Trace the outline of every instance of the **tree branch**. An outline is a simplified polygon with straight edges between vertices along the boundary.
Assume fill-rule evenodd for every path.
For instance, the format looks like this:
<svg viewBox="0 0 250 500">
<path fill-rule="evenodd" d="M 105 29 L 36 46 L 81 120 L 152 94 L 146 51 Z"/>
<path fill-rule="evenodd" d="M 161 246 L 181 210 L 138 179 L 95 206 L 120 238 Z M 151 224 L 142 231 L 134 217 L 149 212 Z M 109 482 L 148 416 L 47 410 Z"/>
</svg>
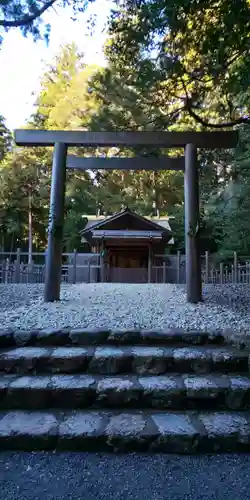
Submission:
<svg viewBox="0 0 250 500">
<path fill-rule="evenodd" d="M 41 9 L 37 9 L 37 11 L 33 14 L 28 14 L 24 15 L 21 19 L 15 20 L 3 20 L 5 19 L 0 20 L 0 26 L 4 27 L 5 28 L 16 27 L 20 27 L 31 24 L 34 21 L 39 17 L 54 4 L 57 0 L 49 0 Z"/>
<path fill-rule="evenodd" d="M 210 127 L 218 129 L 230 127 L 241 124 L 250 124 L 250 118 L 241 118 L 219 124 L 212 123 L 205 120 L 195 113 L 190 102 L 190 100 L 187 100 L 185 108 L 188 112 L 190 116 L 194 118 L 197 122 L 201 124 L 205 127 Z"/>
<path fill-rule="evenodd" d="M 250 124 L 250 119 L 249 117 L 245 118 L 239 118 L 228 122 L 224 122 L 219 124 L 212 123 L 205 120 L 198 115 L 196 113 L 193 108 L 194 108 L 192 100 L 189 96 L 188 93 L 185 83 L 182 77 L 181 78 L 182 83 L 186 96 L 186 101 L 184 106 L 184 110 L 188 111 L 189 115 L 193 118 L 199 123 L 205 127 L 209 127 L 218 129 L 232 127 L 236 125 L 243 124 Z"/>
</svg>

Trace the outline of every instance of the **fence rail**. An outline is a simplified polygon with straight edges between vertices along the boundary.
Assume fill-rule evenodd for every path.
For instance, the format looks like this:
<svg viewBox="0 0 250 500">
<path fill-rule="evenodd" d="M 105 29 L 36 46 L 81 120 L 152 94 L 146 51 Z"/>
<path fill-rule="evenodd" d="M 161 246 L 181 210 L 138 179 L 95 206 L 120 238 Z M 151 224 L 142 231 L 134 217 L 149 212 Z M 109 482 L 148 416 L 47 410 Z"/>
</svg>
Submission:
<svg viewBox="0 0 250 500">
<path fill-rule="evenodd" d="M 166 256 L 163 265 L 153 265 L 149 268 L 111 268 L 103 265 L 98 255 L 90 254 L 80 254 L 75 253 L 63 254 L 63 257 L 67 259 L 68 263 L 62 265 L 62 272 L 61 279 L 62 283 L 97 282 L 145 283 L 149 282 L 154 283 L 185 283 L 185 257 L 179 254 Z M 203 284 L 233 284 L 237 283 L 246 284 L 250 284 L 250 259 L 243 263 L 238 262 L 237 253 L 233 257 L 233 264 L 229 265 L 225 265 L 221 262 L 216 265 L 212 262 L 207 251 L 202 258 L 202 278 Z M 21 261 L 22 255 L 20 251 L 15 254 L 16 259 L 10 258 L 5 258 L 0 261 L 0 283 L 44 283 L 45 277 L 45 264 L 32 262 L 31 264 Z M 45 261 L 45 253 L 37 253 L 32 256 L 41 258 Z M 79 264 L 78 260 L 81 257 L 85 259 L 84 264 Z"/>
</svg>

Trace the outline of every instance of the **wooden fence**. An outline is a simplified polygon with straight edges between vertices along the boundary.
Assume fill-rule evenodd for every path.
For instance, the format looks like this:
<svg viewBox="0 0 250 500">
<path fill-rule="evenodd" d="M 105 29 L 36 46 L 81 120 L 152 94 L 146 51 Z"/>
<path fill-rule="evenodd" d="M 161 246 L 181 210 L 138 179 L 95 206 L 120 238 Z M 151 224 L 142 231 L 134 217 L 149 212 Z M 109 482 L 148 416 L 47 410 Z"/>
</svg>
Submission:
<svg viewBox="0 0 250 500">
<path fill-rule="evenodd" d="M 165 256 L 165 261 L 162 266 L 152 266 L 150 270 L 142 268 L 134 269 L 110 268 L 106 267 L 103 269 L 97 255 L 90 255 L 86 260 L 86 254 L 79 254 L 75 251 L 74 253 L 63 254 L 63 258 L 68 262 L 62 265 L 62 283 L 97 282 L 130 282 L 144 283 L 148 282 L 157 283 L 185 283 L 185 256 L 179 255 L 181 254 Z M 27 253 L 23 253 L 19 251 L 7 257 L 2 251 L 0 263 L 0 283 L 44 283 L 45 277 L 45 253 L 33 253 L 33 263 L 27 263 Z M 250 284 L 250 259 L 242 263 L 238 263 L 238 257 L 234 252 L 232 265 L 225 265 L 221 262 L 215 265 L 210 255 L 206 252 L 202 257 L 202 278 L 203 284 L 232 284 L 237 283 L 246 284 Z M 81 256 L 87 261 L 83 264 L 79 264 L 76 259 Z M 91 262 L 94 256 L 96 262 Z"/>
</svg>

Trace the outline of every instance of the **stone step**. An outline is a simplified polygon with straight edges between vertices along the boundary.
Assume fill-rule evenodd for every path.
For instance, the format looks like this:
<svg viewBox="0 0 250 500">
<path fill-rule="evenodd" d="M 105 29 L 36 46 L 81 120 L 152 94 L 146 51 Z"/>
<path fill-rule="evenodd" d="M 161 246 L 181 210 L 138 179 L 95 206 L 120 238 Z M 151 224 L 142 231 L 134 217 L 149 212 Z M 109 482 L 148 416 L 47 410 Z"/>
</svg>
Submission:
<svg viewBox="0 0 250 500">
<path fill-rule="evenodd" d="M 21 347 L 0 351 L 0 372 L 24 374 L 29 373 L 33 374 L 46 373 L 68 373 L 87 372 L 93 374 L 123 374 L 127 373 L 148 374 L 161 374 L 169 372 L 186 373 L 197 373 L 201 374 L 215 372 L 227 373 L 248 372 L 248 350 L 241 351 L 232 347 L 211 346 L 169 347 L 130 346 L 116 347 L 91 347 L 59 347 L 55 348 L 29 347 Z"/>
<path fill-rule="evenodd" d="M 32 451 L 39 450 L 68 450 L 125 452 L 140 451 L 190 454 L 218 452 L 250 452 L 250 413 L 228 412 L 205 412 L 201 413 L 183 412 L 130 411 L 122 412 L 104 410 L 100 411 L 92 411 L 56 412 L 51 411 L 47 412 L 15 411 L 0 413 L 0 449 Z"/>
<path fill-rule="evenodd" d="M 0 348 L 30 345 L 31 346 L 68 346 L 73 345 L 77 346 L 100 345 L 161 345 L 169 345 L 174 344 L 191 345 L 202 345 L 217 344 L 222 345 L 227 343 L 228 334 L 217 332 L 187 331 L 180 329 L 154 330 L 119 330 L 111 331 L 103 329 L 72 329 L 68 328 L 63 330 L 47 329 L 36 331 L 19 331 L 4 330 L 0 331 Z"/>
<path fill-rule="evenodd" d="M 150 376 L 107 376 L 77 375 L 28 376 L 6 375 L 0 378 L 0 409 L 29 409 L 33 410 L 55 408 L 73 409 L 82 408 L 131 408 L 142 409 L 147 408 L 181 410 L 243 410 L 250 409 L 250 378 L 246 376 L 232 375 L 208 375 L 204 376 L 192 375 Z"/>
</svg>

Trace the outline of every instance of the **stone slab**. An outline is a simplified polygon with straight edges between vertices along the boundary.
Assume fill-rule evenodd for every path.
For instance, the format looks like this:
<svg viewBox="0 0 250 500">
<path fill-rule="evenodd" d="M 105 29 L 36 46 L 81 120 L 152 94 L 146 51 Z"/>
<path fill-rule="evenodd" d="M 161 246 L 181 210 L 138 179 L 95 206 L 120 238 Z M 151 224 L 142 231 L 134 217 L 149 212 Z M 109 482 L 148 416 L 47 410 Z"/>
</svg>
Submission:
<svg viewBox="0 0 250 500">
<path fill-rule="evenodd" d="M 7 390 L 7 395 L 3 398 L 1 406 L 2 408 L 23 409 L 29 409 L 33 410 L 38 409 L 48 409 L 50 405 L 51 387 L 51 378 L 48 376 L 23 376 L 17 378 L 11 382 Z"/>
<path fill-rule="evenodd" d="M 96 412 L 78 412 L 66 416 L 59 426 L 59 430 L 60 440 L 63 438 L 68 438 L 86 436 L 91 436 L 94 434 L 99 434 L 102 430 L 102 425 L 104 420 L 104 416 L 100 413 Z"/>
<path fill-rule="evenodd" d="M 109 443 L 112 438 L 121 437 L 137 437 L 139 440 L 141 433 L 146 429 L 147 421 L 144 415 L 140 414 L 128 413 L 122 413 L 111 417 L 109 422 L 106 428 L 105 432 L 109 439 Z"/>
<path fill-rule="evenodd" d="M 120 392 L 127 391 L 134 388 L 136 386 L 135 385 L 133 381 L 125 378 L 125 377 L 107 377 L 100 380 L 97 385 L 97 392 L 100 393 L 108 391 L 113 391 Z"/>
<path fill-rule="evenodd" d="M 160 435 L 165 437 L 174 435 L 178 436 L 182 436 L 193 437 L 197 434 L 197 430 L 192 423 L 190 417 L 185 415 L 172 413 L 166 414 L 168 413 L 161 413 L 157 414 L 151 414 L 151 417 L 158 429 Z"/>
<path fill-rule="evenodd" d="M 239 376 L 241 375 L 233 376 L 231 375 L 229 378 L 232 389 L 241 389 L 245 391 L 249 391 L 250 389 L 250 378 L 245 376 Z"/>
<path fill-rule="evenodd" d="M 0 414 L 0 449 L 21 450 L 44 450 L 49 449 L 95 451 L 108 450 L 118 452 L 143 450 L 151 452 L 184 453 L 182 454 L 234 451 L 249 451 L 250 443 L 250 412 L 241 413 L 233 412 L 228 413 L 218 412 L 201 413 L 196 415 L 191 412 L 144 412 L 132 411 L 128 412 L 90 410 L 86 411 L 62 412 L 12 411 Z"/>
<path fill-rule="evenodd" d="M 3 407 L 4 405 L 4 401 L 6 400 L 7 390 L 12 382 L 17 378 L 17 375 L 9 374 L 5 375 L 1 377 L 0 378 L 0 407 Z"/>
<path fill-rule="evenodd" d="M 247 377 L 241 376 L 230 376 L 230 388 L 227 393 L 226 402 L 230 410 L 249 409 L 250 407 L 250 379 Z"/>
<path fill-rule="evenodd" d="M 58 421 L 56 417 L 53 413 L 34 412 L 14 411 L 8 413 L 1 418 L 0 419 L 0 446 L 2 449 L 31 450 L 39 450 L 52 449 L 56 446 L 58 431 Z"/>
<path fill-rule="evenodd" d="M 132 348 L 132 355 L 133 359 L 132 366 L 132 371 L 142 375 L 145 374 L 161 374 L 166 372 L 171 371 L 173 363 L 173 351 L 172 349 L 156 347 L 145 347 L 140 346 Z"/>
<path fill-rule="evenodd" d="M 144 408 L 156 408 L 162 410 L 165 408 L 178 410 L 179 409 L 183 409 L 185 406 L 185 399 L 186 391 L 181 377 L 155 376 L 150 377 L 139 377 L 139 383 L 143 389 L 143 394 L 140 400 Z"/>
<path fill-rule="evenodd" d="M 94 350 L 90 348 L 89 349 L 85 349 L 81 347 L 58 347 L 53 350 L 51 355 L 50 362 L 50 371 L 53 373 L 73 373 L 83 371 L 87 369 L 89 362 L 93 356 Z"/>
<path fill-rule="evenodd" d="M 143 376 L 145 377 L 139 377 L 139 379 L 138 380 L 144 391 L 150 393 L 156 391 L 165 391 L 163 392 L 179 391 L 184 388 L 183 386 L 183 382 L 181 377 L 161 376 L 153 376 L 149 377 Z"/>
<path fill-rule="evenodd" d="M 102 379 L 98 382 L 97 389 L 97 398 L 96 403 L 98 405 L 115 408 L 119 408 L 123 407 L 130 408 L 137 408 L 140 406 L 141 398 L 141 392 L 139 387 L 135 380 L 136 379 L 131 380 L 125 377 L 107 377 Z"/>
<path fill-rule="evenodd" d="M 179 410 L 195 410 L 199 411 L 212 410 L 245 410 L 250 408 L 250 378 L 237 375 L 231 376 L 215 374 L 209 375 L 195 375 L 191 374 L 182 376 L 177 374 L 144 376 L 136 375 L 97 375 L 85 373 L 67 374 L 29 375 L 21 376 L 9 374 L 0 377 L 0 409 L 17 409 L 28 408 L 32 409 L 65 408 L 71 409 L 75 408 L 100 407 L 117 408 L 131 408 L 142 409 L 147 408 Z"/>
<path fill-rule="evenodd" d="M 65 390 L 84 389 L 88 389 L 92 387 L 96 382 L 95 378 L 91 376 L 82 374 L 83 375 L 55 375 L 51 377 L 51 385 L 52 389 Z"/>
<path fill-rule="evenodd" d="M 213 344 L 222 345 L 228 343 L 237 343 L 239 336 L 236 337 L 233 332 L 224 331 L 202 331 L 198 330 L 192 331 L 177 328 L 167 329 L 154 329 L 150 330 L 142 329 L 130 330 L 126 329 L 122 330 L 110 331 L 108 329 L 84 328 L 71 328 L 67 327 L 62 329 L 50 328 L 39 330 L 19 330 L 13 331 L 8 328 L 0 330 L 0 348 L 24 345 L 64 346 L 73 344 L 81 346 L 82 345 L 114 344 L 119 345 L 126 344 L 137 345 L 141 344 L 152 345 L 186 344 L 201 345 L 206 345 Z M 240 345 L 244 344 L 244 338 Z"/>
<path fill-rule="evenodd" d="M 51 383 L 51 377 L 49 376 L 23 376 L 21 377 L 15 378 L 15 380 L 10 382 L 9 388 L 12 389 L 27 389 L 31 390 L 33 389 L 40 390 L 47 389 L 50 387 Z"/>
<path fill-rule="evenodd" d="M 107 341 L 109 344 L 124 345 L 136 345 L 141 343 L 142 339 L 140 330 L 129 330 L 126 329 L 122 330 L 115 330 L 110 332 L 108 336 Z"/>
<path fill-rule="evenodd" d="M 208 376 L 201 375 L 199 376 L 189 376 L 184 378 L 184 384 L 187 390 L 187 396 L 194 397 L 216 397 L 220 389 L 219 382 Z M 229 380 L 226 387 L 227 389 L 229 386 Z"/>
<path fill-rule="evenodd" d="M 202 346 L 198 347 L 192 346 L 175 349 L 173 354 L 174 364 L 176 371 L 181 371 L 199 373 L 198 374 L 216 372 L 220 373 L 237 372 L 247 372 L 247 353 L 234 349 L 230 347 L 224 348 L 220 346 L 214 347 Z"/>
<path fill-rule="evenodd" d="M 82 346 L 96 345 L 104 343 L 106 343 L 107 340 L 110 332 L 108 330 L 98 329 L 92 328 L 94 329 L 84 329 L 78 328 L 80 329 L 71 329 L 69 336 L 71 343 L 75 345 Z"/>
<path fill-rule="evenodd" d="M 175 361 L 181 361 L 186 360 L 184 361 L 203 360 L 212 359 L 212 350 L 210 354 L 210 352 L 201 348 L 196 348 L 189 346 L 191 347 L 179 348 L 175 349 L 173 355 Z"/>
<path fill-rule="evenodd" d="M 1 329 L 0 332 L 0 349 L 8 348 L 9 347 L 13 347 L 16 345 L 14 337 L 14 333 L 12 330 L 12 329 L 7 328 L 5 329 Z"/>
<path fill-rule="evenodd" d="M 47 348 L 37 347 L 18 347 L 14 349 L 11 349 L 1 354 L 0 358 L 0 362 L 3 359 L 31 359 L 35 358 L 35 359 L 49 355 L 51 351 Z"/>
<path fill-rule="evenodd" d="M 85 408 L 91 406 L 96 399 L 96 379 L 90 376 L 86 375 L 68 376 L 70 375 L 59 375 L 57 376 L 52 376 L 51 379 L 52 388 L 51 395 L 51 403 L 52 407 L 57 408 L 67 408 L 71 409 L 78 408 Z"/>
<path fill-rule="evenodd" d="M 173 355 L 173 362 L 175 371 L 183 373 L 210 373 L 211 369 L 212 359 L 212 355 L 206 352 L 203 347 L 196 347 L 190 346 L 188 347 L 175 349 Z"/>
<path fill-rule="evenodd" d="M 114 347 L 97 347 L 93 357 L 90 361 L 88 367 L 88 373 L 113 374 L 124 373 L 130 371 L 130 359 L 131 357 L 129 352 L 123 349 L 119 349 Z"/>
<path fill-rule="evenodd" d="M 22 374 L 33 371 L 38 370 L 44 366 L 50 357 L 51 349 L 47 348 L 35 347 L 20 347 L 12 349 L 0 354 L 0 370 L 7 372 L 13 372 Z"/>
<path fill-rule="evenodd" d="M 34 333 L 27 331 L 17 331 L 15 332 L 14 333 L 14 342 L 16 346 L 24 346 L 29 345 L 30 341 L 31 343 L 31 338 L 33 337 L 32 341 L 33 339 L 34 341 Z"/>
<path fill-rule="evenodd" d="M 60 449 L 90 451 L 98 450 L 101 451 L 105 443 L 104 429 L 107 421 L 107 417 L 105 413 L 93 412 L 75 412 L 77 413 L 70 414 L 64 418 L 59 427 L 59 435 L 58 448 Z"/>
<path fill-rule="evenodd" d="M 249 451 L 250 445 L 250 427 L 249 416 L 244 413 L 215 413 L 204 415 L 200 414 L 198 418 L 202 421 L 207 433 L 207 442 L 205 446 L 207 450 L 216 452 L 218 450 L 231 451 L 240 450 Z"/>
<path fill-rule="evenodd" d="M 48 329 L 43 329 L 37 332 L 36 338 L 35 338 L 34 342 L 39 345 L 52 346 L 64 345 L 68 345 L 70 342 L 69 337 L 70 329 L 64 328 L 66 329 L 46 328 Z"/>
<path fill-rule="evenodd" d="M 211 415 L 207 415 L 201 414 L 199 417 L 203 423 L 208 433 L 209 437 L 212 437 L 229 435 L 229 436 L 237 434 L 244 428 L 249 428 L 249 423 L 246 417 L 243 415 L 235 413 L 232 414 L 228 413 L 212 413 Z"/>
<path fill-rule="evenodd" d="M 14 374 L 6 374 L 0 377 L 0 393 L 8 387 L 13 381 L 17 379 L 18 375 Z"/>
<path fill-rule="evenodd" d="M 231 347 L 224 348 L 220 346 L 216 349 L 213 349 L 212 352 L 213 366 L 216 371 L 226 372 L 230 371 L 231 372 L 247 372 L 248 368 L 248 356 L 247 352 L 238 350 L 238 349 Z"/>
<path fill-rule="evenodd" d="M 153 449 L 158 450 L 164 450 L 165 452 L 182 453 L 196 453 L 199 443 L 199 438 L 204 437 L 199 435 L 198 429 L 194 425 L 190 417 L 184 414 L 167 413 L 163 414 L 159 413 L 160 414 L 150 414 L 157 428 L 157 432 L 158 436 L 152 446 Z"/>
</svg>

